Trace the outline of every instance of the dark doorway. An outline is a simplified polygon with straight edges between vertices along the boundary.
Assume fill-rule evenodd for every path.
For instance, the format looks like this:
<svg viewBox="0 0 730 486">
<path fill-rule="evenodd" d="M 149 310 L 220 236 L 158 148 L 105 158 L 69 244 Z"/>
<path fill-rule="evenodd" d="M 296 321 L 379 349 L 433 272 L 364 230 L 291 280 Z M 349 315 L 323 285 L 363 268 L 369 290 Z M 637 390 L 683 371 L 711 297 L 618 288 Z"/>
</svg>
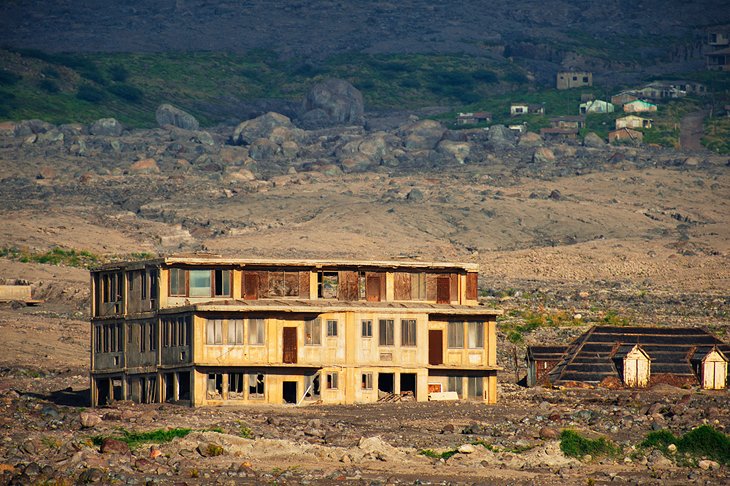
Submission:
<svg viewBox="0 0 730 486">
<path fill-rule="evenodd" d="M 258 273 L 244 272 L 244 300 L 258 300 L 259 278 Z"/>
<path fill-rule="evenodd" d="M 297 382 L 291 381 L 283 381 L 283 399 L 284 403 L 290 403 L 297 404 Z"/>
<path fill-rule="evenodd" d="M 165 401 L 169 402 L 176 400 L 175 393 L 174 373 L 168 373 L 164 375 L 165 391 Z"/>
<path fill-rule="evenodd" d="M 380 301 L 381 289 L 381 279 L 379 274 L 375 274 L 371 275 L 366 275 L 366 294 L 368 302 L 376 302 Z"/>
<path fill-rule="evenodd" d="M 120 401 L 124 399 L 123 394 L 123 387 L 121 378 L 116 378 L 111 380 L 112 386 L 112 398 L 116 401 Z"/>
<path fill-rule="evenodd" d="M 190 400 L 190 372 L 180 372 L 178 375 L 178 400 Z"/>
<path fill-rule="evenodd" d="M 429 365 L 439 365 L 443 364 L 443 330 L 429 330 Z"/>
<path fill-rule="evenodd" d="M 283 363 L 297 363 L 297 327 L 283 327 Z"/>
<path fill-rule="evenodd" d="M 385 393 L 394 393 L 394 373 L 378 373 L 378 391 Z"/>
<path fill-rule="evenodd" d="M 442 304 L 449 304 L 451 300 L 450 295 L 450 277 L 437 277 L 437 303 Z"/>
<path fill-rule="evenodd" d="M 412 393 L 415 398 L 416 394 L 417 375 L 414 373 L 400 373 L 400 388 L 401 394 L 408 392 L 412 392 Z"/>
<path fill-rule="evenodd" d="M 107 378 L 102 378 L 96 380 L 97 394 L 97 405 L 102 406 L 109 404 L 111 401 L 109 385 L 110 380 Z"/>
</svg>

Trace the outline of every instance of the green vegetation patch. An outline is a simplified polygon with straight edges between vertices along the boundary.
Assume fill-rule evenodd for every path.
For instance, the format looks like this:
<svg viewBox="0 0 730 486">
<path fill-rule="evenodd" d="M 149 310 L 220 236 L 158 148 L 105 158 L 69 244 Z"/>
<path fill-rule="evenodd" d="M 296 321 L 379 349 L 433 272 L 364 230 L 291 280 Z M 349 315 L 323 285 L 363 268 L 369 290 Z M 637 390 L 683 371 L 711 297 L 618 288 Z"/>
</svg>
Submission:
<svg viewBox="0 0 730 486">
<path fill-rule="evenodd" d="M 176 438 L 181 438 L 186 436 L 193 431 L 188 428 L 174 428 L 170 429 L 160 429 L 144 432 L 137 432 L 120 429 L 121 434 L 112 436 L 96 436 L 92 437 L 92 442 L 96 445 L 101 445 L 104 439 L 111 438 L 124 442 L 132 449 L 136 448 L 143 444 L 148 443 L 156 444 L 169 442 Z"/>
<path fill-rule="evenodd" d="M 608 456 L 616 456 L 621 452 L 620 448 L 611 442 L 604 438 L 594 439 L 589 439 L 570 429 L 564 429 L 560 436 L 560 448 L 564 455 L 569 457 L 580 458 L 589 455 L 593 457 Z"/>
<path fill-rule="evenodd" d="M 646 448 L 655 448 L 661 451 L 667 456 L 671 456 L 668 449 L 670 444 L 674 444 L 677 448 L 677 453 L 684 454 L 696 459 L 708 458 L 725 465 L 730 465 L 730 436 L 719 431 L 708 425 L 703 425 L 679 437 L 675 436 L 667 429 L 648 433 L 647 438 L 639 445 Z"/>
<path fill-rule="evenodd" d="M 55 265 L 60 265 L 74 267 L 87 268 L 101 263 L 100 257 L 84 250 L 66 249 L 57 247 L 45 252 L 33 252 L 26 250 L 22 250 L 15 247 L 4 247 L 0 249 L 0 257 L 6 258 L 24 263 L 37 263 Z"/>
<path fill-rule="evenodd" d="M 452 449 L 442 452 L 437 452 L 431 449 L 424 449 L 419 451 L 419 454 L 430 458 L 447 460 L 458 453 L 458 450 Z"/>
</svg>

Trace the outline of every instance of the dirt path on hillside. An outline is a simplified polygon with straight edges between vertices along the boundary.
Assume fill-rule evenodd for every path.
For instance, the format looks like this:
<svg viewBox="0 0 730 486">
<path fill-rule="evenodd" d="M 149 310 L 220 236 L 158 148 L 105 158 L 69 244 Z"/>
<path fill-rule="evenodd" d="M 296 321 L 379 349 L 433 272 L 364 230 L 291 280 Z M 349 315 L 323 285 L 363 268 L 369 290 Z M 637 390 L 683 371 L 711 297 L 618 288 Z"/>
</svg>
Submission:
<svg viewBox="0 0 730 486">
<path fill-rule="evenodd" d="M 680 126 L 680 146 L 682 150 L 689 151 L 687 150 L 693 151 L 702 150 L 703 148 L 701 141 L 703 134 L 703 123 L 704 119 L 707 115 L 707 110 L 700 110 L 686 115 L 681 119 Z"/>
</svg>

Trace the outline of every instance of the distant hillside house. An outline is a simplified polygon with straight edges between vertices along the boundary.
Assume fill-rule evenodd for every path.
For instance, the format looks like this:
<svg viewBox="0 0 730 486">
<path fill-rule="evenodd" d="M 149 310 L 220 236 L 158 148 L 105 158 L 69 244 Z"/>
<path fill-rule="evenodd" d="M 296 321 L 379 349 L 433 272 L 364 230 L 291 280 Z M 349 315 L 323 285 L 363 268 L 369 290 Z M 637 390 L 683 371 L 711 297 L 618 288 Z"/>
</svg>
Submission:
<svg viewBox="0 0 730 486">
<path fill-rule="evenodd" d="M 615 105 L 623 105 L 630 102 L 637 100 L 637 98 L 632 91 L 625 91 L 611 97 L 611 103 Z"/>
<path fill-rule="evenodd" d="M 686 92 L 669 83 L 661 82 L 654 82 L 648 84 L 643 87 L 638 89 L 635 91 L 638 97 L 657 101 L 680 98 L 686 96 Z"/>
<path fill-rule="evenodd" d="M 529 114 L 544 114 L 544 106 L 540 104 L 532 104 L 526 103 L 519 102 L 515 103 L 512 103 L 510 107 L 510 116 L 521 116 Z"/>
<path fill-rule="evenodd" d="M 675 386 L 699 386 L 708 389 L 725 389 L 727 385 L 727 371 L 730 346 L 703 329 L 696 328 L 621 327 L 605 326 L 594 326 L 568 346 L 559 362 L 549 373 L 547 380 L 554 385 L 568 385 L 580 383 L 592 385 L 621 385 L 625 387 L 644 387 L 666 382 Z M 528 364 L 528 382 L 530 374 Z"/>
<path fill-rule="evenodd" d="M 730 47 L 715 51 L 711 52 L 706 55 L 706 65 L 708 70 L 730 71 Z"/>
<path fill-rule="evenodd" d="M 643 133 L 632 129 L 626 128 L 621 128 L 609 132 L 608 137 L 609 143 L 627 141 L 631 142 L 638 143 L 643 141 Z"/>
<path fill-rule="evenodd" d="M 525 359 L 527 364 L 527 386 L 531 386 L 548 384 L 549 372 L 558 364 L 559 364 L 568 348 L 568 346 L 528 346 Z"/>
<path fill-rule="evenodd" d="M 540 135 L 546 140 L 560 141 L 565 140 L 572 140 L 576 139 L 579 132 L 578 128 L 541 128 L 540 131 Z"/>
<path fill-rule="evenodd" d="M 579 104 L 579 109 L 581 114 L 596 113 L 610 113 L 614 112 L 614 105 L 608 102 L 601 100 L 594 100 Z"/>
<path fill-rule="evenodd" d="M 623 105 L 623 111 L 628 113 L 651 112 L 657 112 L 657 105 L 643 100 L 635 100 L 630 102 Z"/>
<path fill-rule="evenodd" d="M 550 118 L 550 123 L 552 128 L 573 129 L 581 129 L 585 127 L 585 116 L 562 116 Z"/>
<path fill-rule="evenodd" d="M 492 122 L 492 114 L 487 112 L 470 112 L 468 113 L 460 113 L 457 115 L 456 122 L 457 124 L 462 125 L 477 124 L 483 122 Z"/>
<path fill-rule="evenodd" d="M 616 124 L 615 129 L 627 128 L 652 128 L 652 120 L 647 118 L 640 117 L 635 115 L 630 115 L 616 119 L 615 124 Z"/>
<path fill-rule="evenodd" d="M 508 128 L 513 132 L 517 134 L 521 134 L 526 132 L 527 128 L 527 126 L 524 122 L 520 124 L 514 124 L 508 125 Z"/>
<path fill-rule="evenodd" d="M 591 87 L 593 84 L 592 73 L 583 71 L 566 71 L 564 72 L 558 72 L 556 79 L 556 86 L 558 90 L 577 88 L 582 87 Z"/>
<path fill-rule="evenodd" d="M 724 47 L 730 47 L 730 34 L 726 31 L 708 31 L 707 42 L 708 46 L 716 49 Z"/>
</svg>

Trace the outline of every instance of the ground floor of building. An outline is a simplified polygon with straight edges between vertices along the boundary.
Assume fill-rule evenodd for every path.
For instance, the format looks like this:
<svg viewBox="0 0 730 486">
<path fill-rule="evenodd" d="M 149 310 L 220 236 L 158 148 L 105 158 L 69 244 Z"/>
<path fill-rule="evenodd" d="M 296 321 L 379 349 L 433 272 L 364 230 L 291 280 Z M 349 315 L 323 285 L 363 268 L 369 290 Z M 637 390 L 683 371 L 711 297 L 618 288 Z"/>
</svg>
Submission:
<svg viewBox="0 0 730 486">
<path fill-rule="evenodd" d="M 232 406 L 257 403 L 298 405 L 312 403 L 334 404 L 373 403 L 394 396 L 407 397 L 417 401 L 427 401 L 431 399 L 454 399 L 482 401 L 486 403 L 496 403 L 497 385 L 496 371 L 435 368 L 370 367 L 299 367 L 289 366 L 267 367 L 234 367 L 189 366 L 134 373 L 127 372 L 95 373 L 91 375 L 91 402 L 94 407 L 120 400 L 129 400 L 140 403 L 157 403 L 170 402 L 193 406 Z"/>
</svg>

